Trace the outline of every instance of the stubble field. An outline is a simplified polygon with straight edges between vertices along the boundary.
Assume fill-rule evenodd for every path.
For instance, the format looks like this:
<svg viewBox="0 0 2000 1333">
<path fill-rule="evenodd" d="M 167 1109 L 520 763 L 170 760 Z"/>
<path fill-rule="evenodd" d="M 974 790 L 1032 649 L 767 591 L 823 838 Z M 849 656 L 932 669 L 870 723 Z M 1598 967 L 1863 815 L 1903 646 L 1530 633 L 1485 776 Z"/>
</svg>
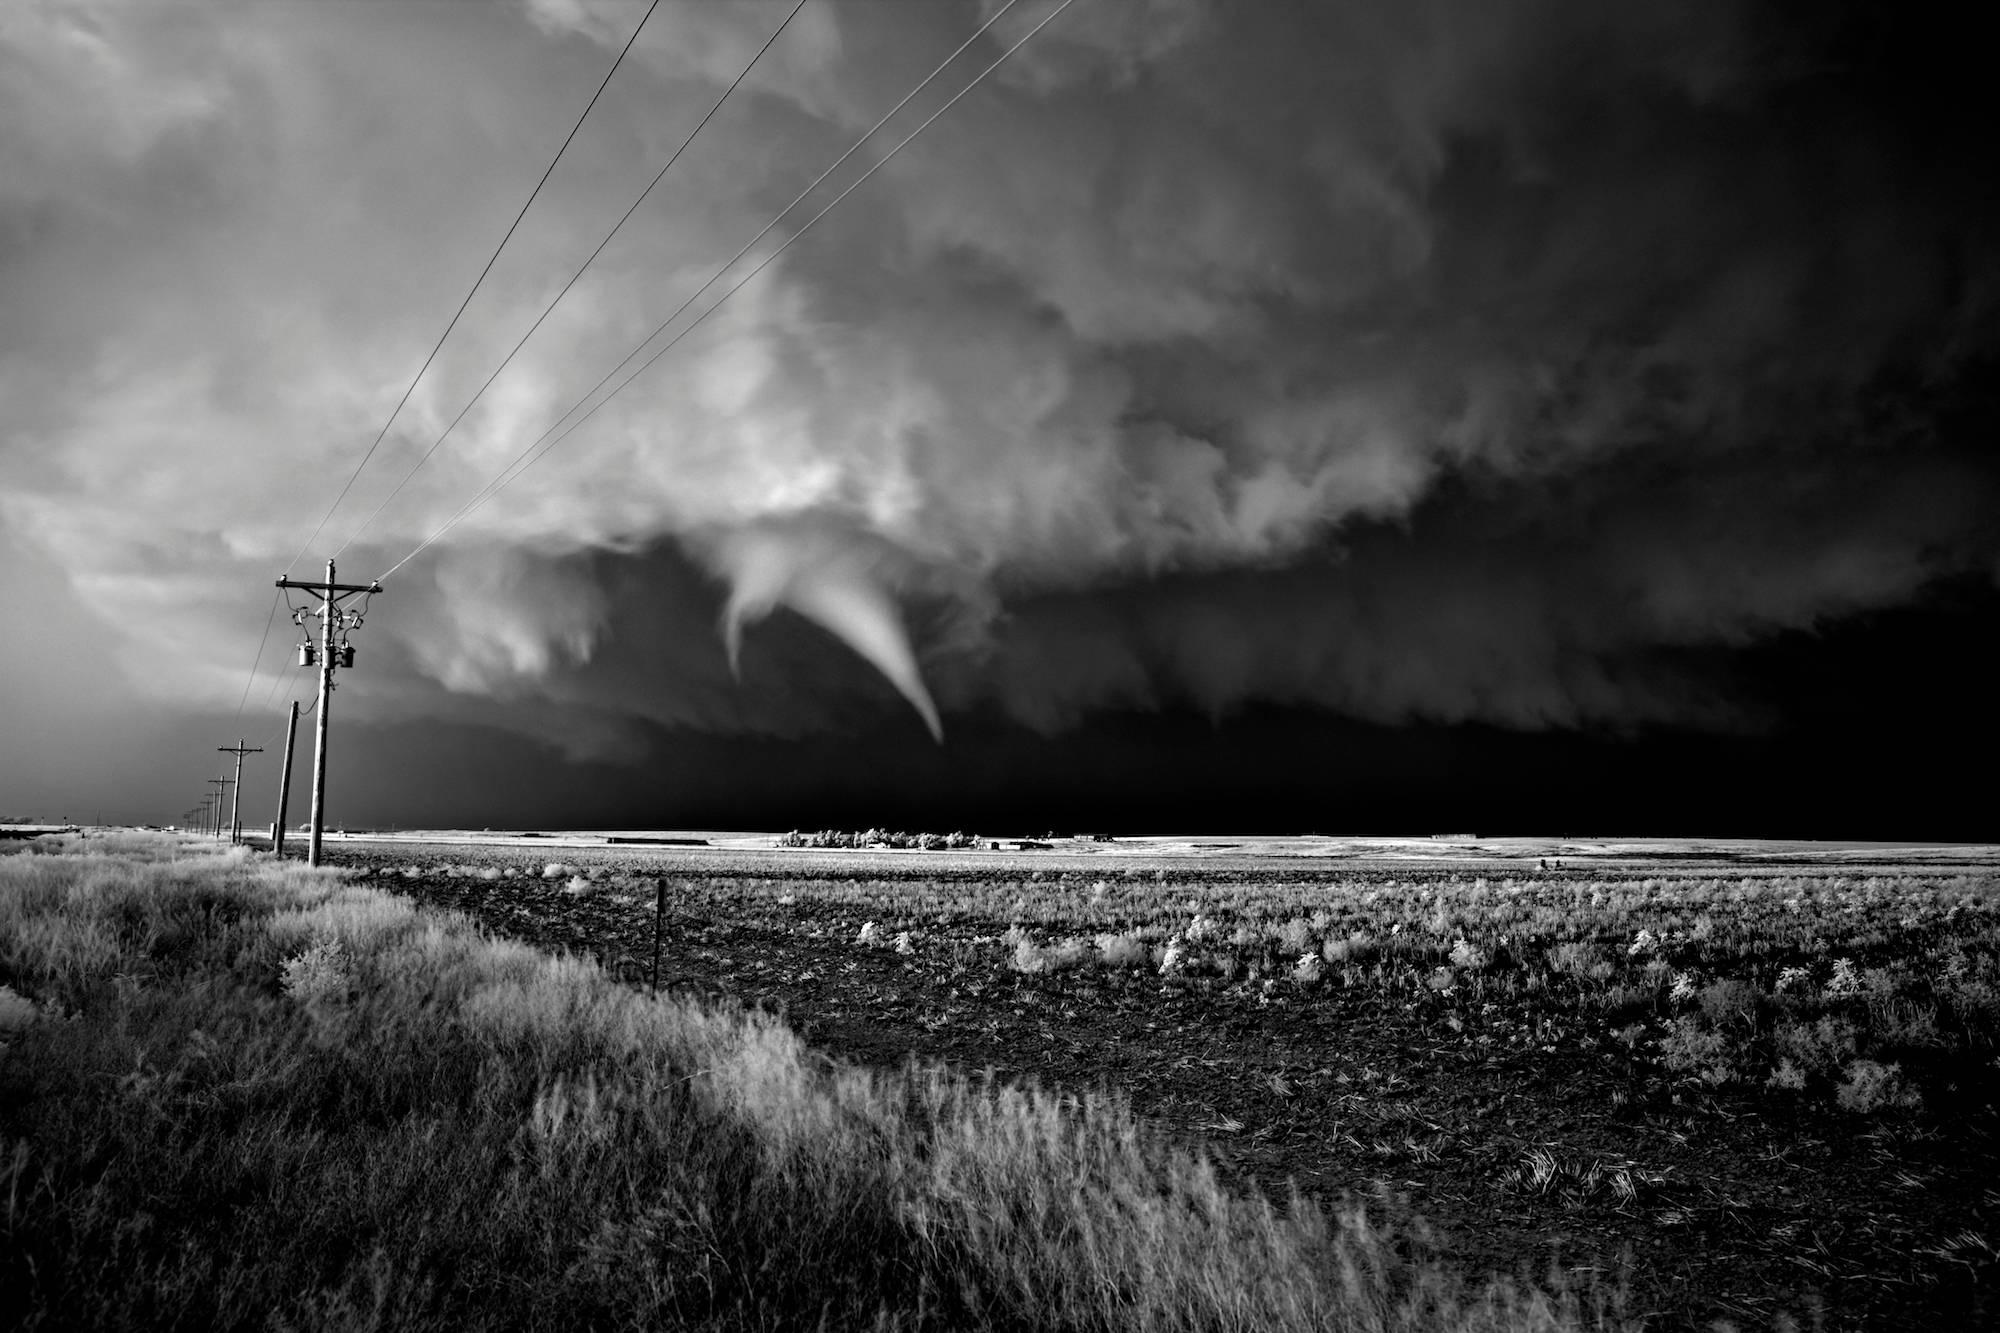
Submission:
<svg viewBox="0 0 2000 1333">
<path fill-rule="evenodd" d="M 1624 1280 L 1633 1315 L 1655 1326 L 1979 1327 L 2000 1317 L 2000 1150 L 2000 879 L 1980 852 L 1943 849 L 1889 862 L 1865 852 L 1764 854 L 1754 847 L 1617 850 L 1491 860 L 1455 847 L 1438 856 L 1263 857 L 1212 844 L 1181 856 L 1062 841 L 1034 851 L 847 852 L 546 844 L 528 839 L 481 845 L 340 843 L 330 858 L 422 903 L 458 910 L 503 936 L 591 957 L 633 985 L 650 985 L 658 912 L 662 987 L 773 1012 L 826 1054 L 884 1066 L 930 1059 L 1078 1094 L 1103 1090 L 1272 1195 L 1391 1192 L 1429 1221 L 1444 1252 L 1474 1268 Z"/>
</svg>

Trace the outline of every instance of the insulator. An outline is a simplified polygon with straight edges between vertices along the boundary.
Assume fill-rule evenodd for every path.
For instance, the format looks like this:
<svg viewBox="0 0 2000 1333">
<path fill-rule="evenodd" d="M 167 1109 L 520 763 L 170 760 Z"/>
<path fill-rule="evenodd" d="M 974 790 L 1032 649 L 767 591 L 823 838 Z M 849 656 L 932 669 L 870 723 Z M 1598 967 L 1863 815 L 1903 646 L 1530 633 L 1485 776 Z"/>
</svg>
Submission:
<svg viewBox="0 0 2000 1333">
<path fill-rule="evenodd" d="M 298 664 L 302 667 L 309 667 L 317 664 L 317 650 L 309 643 L 303 643 L 298 646 Z"/>
</svg>

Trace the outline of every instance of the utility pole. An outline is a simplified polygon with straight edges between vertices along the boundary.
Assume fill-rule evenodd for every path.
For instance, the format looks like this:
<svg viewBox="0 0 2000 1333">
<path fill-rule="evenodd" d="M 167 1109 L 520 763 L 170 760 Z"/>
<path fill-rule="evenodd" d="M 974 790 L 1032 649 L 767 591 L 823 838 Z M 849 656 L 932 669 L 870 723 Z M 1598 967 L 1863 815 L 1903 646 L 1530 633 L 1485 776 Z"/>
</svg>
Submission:
<svg viewBox="0 0 2000 1333">
<path fill-rule="evenodd" d="M 243 756 L 248 753 L 262 753 L 262 747 L 247 747 L 240 736 L 238 747 L 218 747 L 218 752 L 231 753 L 236 756 L 236 766 L 234 784 L 234 795 L 231 806 L 230 827 L 230 840 L 233 845 L 241 841 L 240 803 L 241 789 L 241 777 Z"/>
<path fill-rule="evenodd" d="M 287 739 L 282 767 L 277 816 L 273 838 L 273 855 L 282 860 L 287 827 L 289 787 L 291 779 L 296 725 L 298 718 L 298 703 L 294 699 L 290 705 Z"/>
<path fill-rule="evenodd" d="M 324 814 L 326 755 L 330 697 L 335 667 L 353 667 L 354 649 L 346 641 L 348 632 L 362 623 L 362 610 L 344 610 L 341 604 L 355 595 L 370 595 L 382 591 L 379 581 L 366 585 L 346 585 L 335 582 L 335 563 L 328 559 L 325 580 L 320 583 L 299 582 L 282 576 L 275 582 L 278 588 L 302 590 L 322 600 L 317 613 L 305 608 L 295 612 L 295 622 L 303 626 L 306 616 L 316 614 L 320 620 L 320 641 L 316 657 L 320 672 L 315 733 L 315 760 L 308 865 L 320 865 Z M 316 659 L 311 643 L 302 645 L 301 665 L 313 665 Z M 337 652 L 335 640 L 336 630 L 340 636 Z"/>
<path fill-rule="evenodd" d="M 232 785 L 231 780 L 226 777 L 207 780 L 208 785 L 220 787 L 219 791 L 214 794 L 214 806 L 210 823 L 213 835 L 220 839 L 222 829 L 221 812 L 229 789 Z"/>
</svg>

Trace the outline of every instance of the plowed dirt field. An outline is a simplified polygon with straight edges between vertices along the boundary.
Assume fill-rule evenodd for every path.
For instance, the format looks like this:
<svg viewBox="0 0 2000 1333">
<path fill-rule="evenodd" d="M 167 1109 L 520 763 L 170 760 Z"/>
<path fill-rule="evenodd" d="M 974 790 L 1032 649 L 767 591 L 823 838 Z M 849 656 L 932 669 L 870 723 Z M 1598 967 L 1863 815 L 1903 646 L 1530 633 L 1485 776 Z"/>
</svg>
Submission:
<svg viewBox="0 0 2000 1333">
<path fill-rule="evenodd" d="M 1715 1081 L 1668 1068 L 1660 1052 L 1666 1000 L 1613 1018 L 1532 977 L 1509 989 L 1448 964 L 1406 980 L 1350 967 L 1303 981 L 1279 944 L 1243 937 L 1226 961 L 1188 975 L 1160 972 L 1160 933 L 1139 925 L 1213 910 L 1224 926 L 1263 911 L 1273 922 L 1316 904 L 1370 911 L 1477 867 L 1093 861 L 1047 854 L 756 853 L 683 848 L 375 845 L 332 846 L 330 860 L 426 905 L 464 913 L 499 935 L 592 957 L 635 986 L 652 984 L 657 914 L 662 988 L 779 1013 L 828 1056 L 886 1066 L 917 1058 L 1077 1093 L 1110 1093 L 1208 1151 L 1235 1176 L 1276 1193 L 1392 1192 L 1430 1222 L 1445 1249 L 1470 1265 L 1540 1275 L 1551 1267 L 1627 1275 L 1631 1308 L 1659 1327 L 1766 1326 L 1787 1315 L 1804 1327 L 1922 1329 L 2000 1327 L 1997 1075 L 1992 1066 L 1928 1072 L 1923 1109 L 1860 1115 L 1821 1097 L 1787 1095 L 1746 1079 Z M 1152 951 L 1128 967 L 1063 958 L 1056 944 L 1121 921 Z M 1535 871 L 1531 892 L 1588 897 L 1603 880 L 1660 872 L 1658 865 Z M 1994 929 L 1994 885 L 1974 869 L 1971 911 L 1908 927 L 1982 939 Z M 1075 902 L 1108 903 L 1092 925 L 1064 921 Z M 1754 931 L 1763 918 L 1746 910 L 1724 930 Z M 1741 867 L 1676 867 L 1674 873 L 1735 874 Z"/>
</svg>

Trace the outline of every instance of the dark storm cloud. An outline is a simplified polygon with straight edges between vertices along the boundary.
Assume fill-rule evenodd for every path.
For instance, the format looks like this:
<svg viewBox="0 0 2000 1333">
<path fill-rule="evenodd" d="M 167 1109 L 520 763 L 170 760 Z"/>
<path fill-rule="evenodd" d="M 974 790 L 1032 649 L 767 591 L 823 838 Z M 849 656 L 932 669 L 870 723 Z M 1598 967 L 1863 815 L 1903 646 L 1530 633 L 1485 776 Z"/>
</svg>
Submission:
<svg viewBox="0 0 2000 1333">
<path fill-rule="evenodd" d="M 954 703 L 992 690 L 1014 714 L 1047 731 L 1070 726 L 1095 709 L 1176 706 L 1225 716 L 1247 700 L 1321 707 L 1373 722 L 1488 722 L 1522 728 L 1678 723 L 1733 730 L 1769 721 L 1711 674 L 1686 671 L 1682 650 L 1751 643 L 1771 634 L 1906 600 L 1946 571 L 1964 568 L 1991 535 L 1975 531 L 1977 477 L 1958 467 L 1898 468 L 1892 477 L 1866 466 L 1847 481 L 1799 488 L 1792 471 L 1740 463 L 1699 478 L 1666 479 L 1616 497 L 1454 497 L 1422 506 L 1407 526 L 1357 530 L 1345 544 L 1279 570 L 1188 575 L 1152 581 L 1139 591 L 1117 588 L 1031 599 L 1014 608 L 977 670 L 944 670 L 943 697 Z"/>
<path fill-rule="evenodd" d="M 1047 730 L 1107 708 L 1305 703 L 1376 721 L 1745 725 L 1747 706 L 1676 665 L 1677 649 L 1740 643 L 1907 600 L 1934 579 L 1996 565 L 1991 465 L 1939 414 L 1993 350 L 1993 201 L 1950 100 L 1907 109 L 1891 71 L 1858 68 L 1857 18 L 1845 10 L 1801 28 L 1771 5 L 1536 3 L 1220 4 L 1082 0 L 540 468 L 406 571 L 370 626 L 390 636 L 352 697 L 384 718 L 448 706 L 590 748 L 615 746 L 620 718 L 789 736 L 844 725 L 894 699 L 824 632 L 832 633 L 924 715 L 993 707 Z M 119 5 L 35 3 L 0 38 L 7 105 L 34 108 L 63 80 L 96 80 L 95 118 L 9 120 L 2 240 L 11 348 L 46 310 L 66 355 L 6 354 L 10 460 L 41 460 L 0 514 L 64 563 L 100 610 L 168 590 L 184 610 L 184 687 L 233 703 L 261 610 L 244 591 L 293 553 L 468 279 L 462 263 L 510 210 L 638 8 L 593 0 L 539 0 L 518 10 L 170 6 L 165 21 Z M 995 6 L 816 4 L 688 158 L 677 189 L 620 242 L 352 555 L 385 566 L 438 523 Z M 674 6 L 540 205 L 337 530 L 372 510 L 785 7 Z M 1022 33 L 1048 6 L 1023 2 L 994 32 Z"/>
</svg>

